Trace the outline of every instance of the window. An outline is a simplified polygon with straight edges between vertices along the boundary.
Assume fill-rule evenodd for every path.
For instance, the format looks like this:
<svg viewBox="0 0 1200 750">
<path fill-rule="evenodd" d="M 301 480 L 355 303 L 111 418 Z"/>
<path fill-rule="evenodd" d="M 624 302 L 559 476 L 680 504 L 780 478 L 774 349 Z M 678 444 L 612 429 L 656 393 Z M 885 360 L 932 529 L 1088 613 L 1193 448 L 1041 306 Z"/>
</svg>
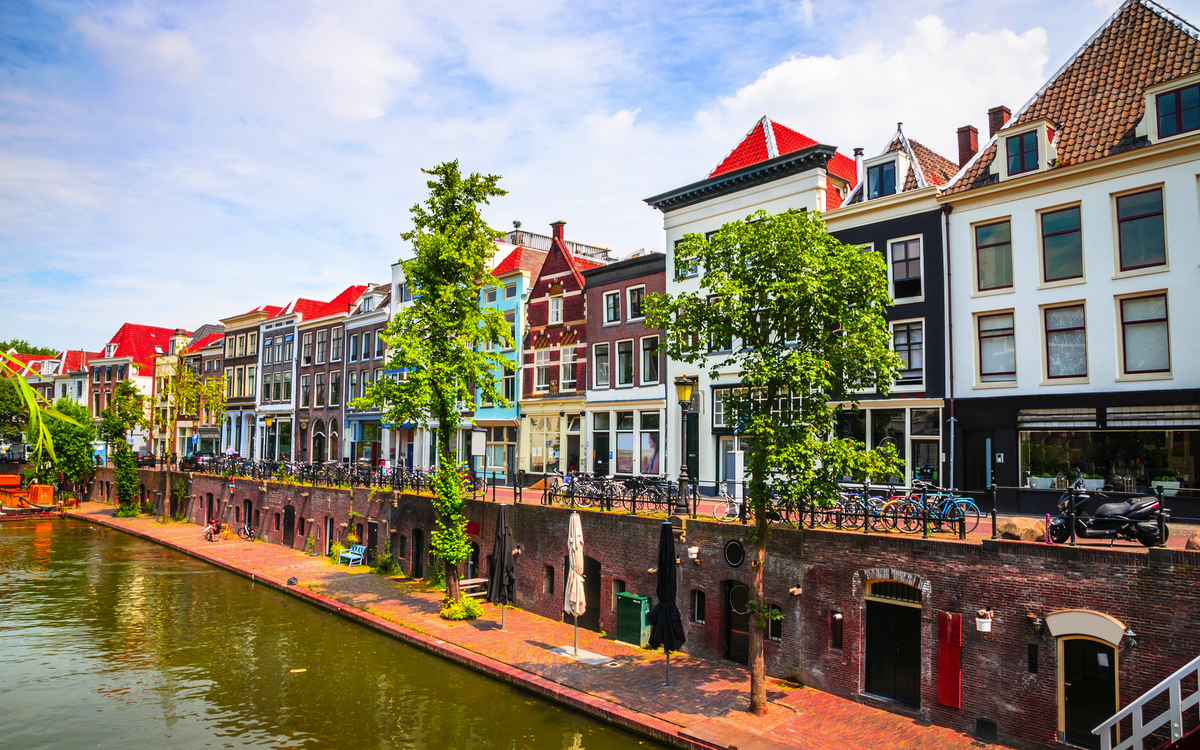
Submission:
<svg viewBox="0 0 1200 750">
<path fill-rule="evenodd" d="M 358 359 L 358 351 L 359 339 L 357 335 L 348 337 L 349 348 L 348 355 L 348 360 L 355 363 Z"/>
<path fill-rule="evenodd" d="M 312 356 L 313 352 L 312 347 L 313 342 L 312 333 L 306 333 L 302 335 L 302 344 L 301 351 L 302 363 L 307 366 L 312 364 Z"/>
<path fill-rule="evenodd" d="M 692 590 L 690 598 L 690 621 L 695 624 L 705 624 L 705 595 L 703 591 L 699 590 Z"/>
<path fill-rule="evenodd" d="M 512 299 L 516 297 L 517 291 L 516 284 L 509 284 L 504 286 L 504 299 Z"/>
<path fill-rule="evenodd" d="M 362 359 L 367 360 L 371 358 L 372 354 L 372 345 L 371 347 L 372 336 L 372 332 L 365 332 L 362 337 Z"/>
<path fill-rule="evenodd" d="M 620 303 L 620 293 L 616 291 L 610 292 L 604 294 L 604 324 L 619 323 L 621 318 Z"/>
<path fill-rule="evenodd" d="M 307 375 L 302 375 L 300 379 L 300 389 L 301 407 L 310 407 L 310 377 Z"/>
<path fill-rule="evenodd" d="M 656 411 L 642 411 L 640 415 L 640 443 L 641 475 L 655 475 L 661 473 L 660 436 L 660 413 Z"/>
<path fill-rule="evenodd" d="M 977 278 L 977 291 L 1011 288 L 1013 284 L 1012 265 L 1011 236 L 1009 220 L 975 227 Z"/>
<path fill-rule="evenodd" d="M 283 341 L 282 362 L 291 362 L 294 355 L 293 346 L 294 348 L 294 338 L 293 334 L 288 334 L 284 336 Z"/>
<path fill-rule="evenodd" d="M 250 333 L 248 336 L 248 355 L 253 356 L 257 354 L 258 348 L 257 342 L 258 340 L 258 333 Z"/>
<path fill-rule="evenodd" d="M 286 401 L 290 401 L 292 394 L 292 372 L 283 372 L 282 395 L 282 400 Z"/>
<path fill-rule="evenodd" d="M 1037 130 L 1009 137 L 1006 140 L 1007 163 L 1008 167 L 1007 171 L 1010 176 L 1039 169 L 1038 168 L 1037 137 Z"/>
<path fill-rule="evenodd" d="M 634 474 L 634 412 L 617 412 L 617 428 L 616 473 L 621 474 Z"/>
<path fill-rule="evenodd" d="M 645 293 L 645 286 L 628 289 L 628 300 L 629 320 L 636 320 L 644 318 L 643 305 Z"/>
<path fill-rule="evenodd" d="M 273 376 L 273 387 L 272 391 L 273 395 L 273 400 L 278 401 L 282 399 L 282 374 L 279 372 L 275 372 Z M 264 376 L 264 381 L 267 379 Z"/>
<path fill-rule="evenodd" d="M 233 368 L 225 368 L 226 394 L 226 398 L 233 397 L 234 393 L 233 386 L 234 381 Z"/>
<path fill-rule="evenodd" d="M 358 397 L 358 376 L 357 371 L 350 371 L 348 380 L 347 403 Z"/>
<path fill-rule="evenodd" d="M 341 402 L 341 371 L 332 371 L 329 376 L 330 384 L 330 393 L 329 404 L 332 406 L 338 406 Z"/>
<path fill-rule="evenodd" d="M 385 348 L 385 340 L 381 337 L 382 329 L 375 332 L 375 358 L 380 359 L 384 358 Z"/>
<path fill-rule="evenodd" d="M 561 324 L 563 320 L 563 298 L 559 296 L 550 297 L 549 304 L 549 324 Z"/>
<path fill-rule="evenodd" d="M 484 303 L 487 304 L 495 303 L 497 300 L 497 290 L 493 287 L 488 287 L 484 292 Z"/>
<path fill-rule="evenodd" d="M 246 368 L 247 387 L 245 392 L 247 396 L 252 396 L 255 394 L 256 378 L 256 366 L 252 365 Z"/>
<path fill-rule="evenodd" d="M 560 390 L 575 390 L 577 381 L 577 350 L 573 347 L 561 350 L 560 357 L 561 366 L 560 383 Z"/>
<path fill-rule="evenodd" d="M 893 348 L 904 362 L 904 366 L 900 373 L 899 378 L 896 384 L 902 386 L 919 386 L 923 384 L 923 322 L 894 323 L 892 328 L 893 336 Z"/>
<path fill-rule="evenodd" d="M 316 333 L 316 364 L 324 364 L 327 359 L 327 330 L 321 330 Z"/>
<path fill-rule="evenodd" d="M 871 167 L 867 171 L 868 200 L 896 194 L 896 166 L 895 161 L 888 161 Z"/>
<path fill-rule="evenodd" d="M 283 345 L 283 337 L 276 337 L 274 347 L 274 362 L 279 363 L 284 362 Z"/>
<path fill-rule="evenodd" d="M 978 316 L 978 328 L 980 359 L 980 382 L 1016 381 L 1015 348 L 1015 339 L 1012 313 Z"/>
<path fill-rule="evenodd" d="M 695 262 L 687 262 L 680 259 L 676 253 L 675 260 L 675 276 L 677 280 L 696 277 L 699 273 L 699 264 Z M 675 240 L 674 247 L 677 249 L 684 240 Z"/>
<path fill-rule="evenodd" d="M 326 402 L 325 391 L 325 378 L 324 373 L 317 373 L 314 377 L 315 407 L 324 407 Z"/>
<path fill-rule="evenodd" d="M 830 637 L 830 648 L 842 649 L 843 645 L 844 617 L 842 612 L 834 610 L 829 610 Z"/>
<path fill-rule="evenodd" d="M 246 337 L 244 334 L 237 337 L 237 356 L 241 357 L 246 356 Z"/>
<path fill-rule="evenodd" d="M 550 351 L 547 349 L 535 350 L 534 356 L 535 376 L 535 393 L 545 393 L 549 391 L 550 379 Z"/>
<path fill-rule="evenodd" d="M 768 604 L 768 610 L 770 617 L 768 628 L 768 640 L 778 642 L 782 640 L 782 627 L 783 623 L 781 610 L 779 606 L 775 604 Z"/>
<path fill-rule="evenodd" d="M 271 381 L 270 374 L 265 374 L 263 379 L 262 388 L 262 396 L 261 398 L 262 402 L 267 402 L 271 400 Z"/>
<path fill-rule="evenodd" d="M 232 337 L 226 337 L 224 341 L 225 345 L 225 356 L 227 359 L 235 356 L 235 339 Z"/>
<path fill-rule="evenodd" d="M 555 593 L 555 572 L 554 567 L 550 565 L 544 566 L 543 581 L 543 594 L 547 595 L 551 595 Z"/>
<path fill-rule="evenodd" d="M 1051 379 L 1062 378 L 1087 377 L 1087 367 L 1085 316 L 1085 309 L 1083 305 L 1047 308 L 1044 313 L 1047 355 L 1047 377 Z"/>
<path fill-rule="evenodd" d="M 516 372 L 506 370 L 502 376 L 503 386 L 503 396 L 510 404 L 516 401 Z"/>
<path fill-rule="evenodd" d="M 245 375 L 243 366 L 236 369 L 236 396 L 241 397 L 245 395 L 244 384 L 244 377 Z"/>
<path fill-rule="evenodd" d="M 272 364 L 272 350 L 273 338 L 266 338 L 264 342 L 263 364 Z"/>
<path fill-rule="evenodd" d="M 1126 271 L 1166 264 L 1166 250 L 1162 190 L 1157 188 L 1146 191 L 1117 197 L 1118 238 L 1120 257 L 1120 271 Z"/>
<path fill-rule="evenodd" d="M 623 341 L 617 343 L 617 348 L 618 362 L 617 364 L 618 374 L 617 386 L 626 386 L 633 385 L 634 381 L 634 359 L 633 340 Z"/>
<path fill-rule="evenodd" d="M 504 345 L 504 350 L 511 351 L 518 342 L 517 335 L 515 318 L 516 314 L 514 310 L 509 310 L 504 312 L 504 317 L 509 326 L 509 331 L 512 338 L 513 344 L 512 346 Z"/>
<path fill-rule="evenodd" d="M 1078 206 L 1041 214 L 1041 221 L 1043 252 L 1043 277 L 1045 282 L 1052 282 L 1083 277 L 1083 259 L 1080 210 Z"/>
<path fill-rule="evenodd" d="M 1151 296 L 1120 300 L 1123 353 L 1123 372 L 1128 374 L 1170 372 L 1170 359 L 1167 302 L 1166 295 Z"/>
<path fill-rule="evenodd" d="M 609 370 L 610 358 L 609 343 L 594 344 L 594 358 L 595 362 L 594 367 L 594 387 L 599 388 L 606 388 L 610 386 Z"/>
<path fill-rule="evenodd" d="M 641 338 L 642 358 L 641 376 L 643 384 L 653 384 L 659 381 L 659 365 L 658 336 Z"/>
<path fill-rule="evenodd" d="M 893 288 L 892 293 L 893 299 L 897 300 L 922 296 L 921 239 L 914 239 L 891 243 L 891 263 Z"/>
<path fill-rule="evenodd" d="M 341 361 L 343 353 L 343 329 L 339 327 L 334 327 L 331 332 L 331 361 Z"/>
<path fill-rule="evenodd" d="M 1159 137 L 1165 137 L 1200 129 L 1200 85 L 1193 85 L 1184 88 L 1158 95 L 1156 101 Z"/>
<path fill-rule="evenodd" d="M 408 302 L 412 300 L 411 290 L 406 283 L 397 284 L 397 301 L 400 303 Z"/>
</svg>

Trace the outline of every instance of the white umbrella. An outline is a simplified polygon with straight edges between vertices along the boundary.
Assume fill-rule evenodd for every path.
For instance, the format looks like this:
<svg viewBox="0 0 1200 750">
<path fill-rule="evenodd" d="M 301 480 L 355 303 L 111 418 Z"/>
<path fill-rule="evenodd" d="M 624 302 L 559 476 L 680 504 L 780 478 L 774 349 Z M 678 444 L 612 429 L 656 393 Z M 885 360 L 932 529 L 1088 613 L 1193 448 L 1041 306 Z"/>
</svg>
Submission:
<svg viewBox="0 0 1200 750">
<path fill-rule="evenodd" d="M 569 567 L 565 589 L 564 611 L 574 616 L 574 652 L 578 657 L 578 616 L 586 611 L 584 584 L 584 543 L 580 518 L 576 512 L 572 512 L 569 520 L 568 533 L 568 547 Z"/>
</svg>

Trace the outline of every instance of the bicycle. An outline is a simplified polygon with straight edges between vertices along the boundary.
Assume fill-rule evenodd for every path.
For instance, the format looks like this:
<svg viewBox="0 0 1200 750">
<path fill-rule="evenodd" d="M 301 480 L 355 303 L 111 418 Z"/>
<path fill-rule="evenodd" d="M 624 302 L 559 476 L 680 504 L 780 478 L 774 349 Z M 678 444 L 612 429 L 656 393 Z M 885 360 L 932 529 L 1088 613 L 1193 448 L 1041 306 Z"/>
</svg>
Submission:
<svg viewBox="0 0 1200 750">
<path fill-rule="evenodd" d="M 956 530 L 961 522 L 966 533 L 970 533 L 977 528 L 981 514 L 977 505 L 970 499 L 957 497 L 953 493 L 921 480 L 913 480 L 914 488 L 924 490 L 915 502 L 911 502 L 914 521 L 920 523 L 924 512 L 928 512 L 929 523 L 940 531 L 944 524 L 951 530 Z M 917 528 L 924 527 L 922 522 Z"/>
<path fill-rule="evenodd" d="M 249 541 L 254 539 L 254 530 L 248 521 L 246 521 L 238 528 L 238 535 L 241 539 Z"/>
<path fill-rule="evenodd" d="M 734 498 L 724 489 L 720 489 L 718 495 L 718 500 L 715 505 L 713 511 L 714 518 L 718 521 L 727 523 L 740 520 L 742 502 Z"/>
</svg>

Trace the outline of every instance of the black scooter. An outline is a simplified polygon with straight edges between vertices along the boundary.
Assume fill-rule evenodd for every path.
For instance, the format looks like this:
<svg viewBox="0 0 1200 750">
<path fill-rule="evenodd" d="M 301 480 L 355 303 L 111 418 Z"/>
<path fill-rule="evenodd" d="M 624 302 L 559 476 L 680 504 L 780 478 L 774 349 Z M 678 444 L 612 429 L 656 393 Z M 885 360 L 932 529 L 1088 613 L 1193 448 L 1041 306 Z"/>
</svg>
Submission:
<svg viewBox="0 0 1200 750">
<path fill-rule="evenodd" d="M 1078 473 L 1076 479 L 1060 498 L 1058 505 L 1061 513 L 1050 522 L 1050 537 L 1053 543 L 1066 543 L 1071 537 L 1071 517 L 1074 516 L 1076 538 L 1103 538 L 1136 541 L 1147 547 L 1161 546 L 1169 537 L 1169 532 L 1159 498 L 1147 496 L 1126 501 L 1103 502 L 1091 516 L 1084 510 L 1093 493 L 1103 501 L 1110 499 L 1101 492 L 1091 493 L 1083 489 L 1083 477 Z"/>
</svg>

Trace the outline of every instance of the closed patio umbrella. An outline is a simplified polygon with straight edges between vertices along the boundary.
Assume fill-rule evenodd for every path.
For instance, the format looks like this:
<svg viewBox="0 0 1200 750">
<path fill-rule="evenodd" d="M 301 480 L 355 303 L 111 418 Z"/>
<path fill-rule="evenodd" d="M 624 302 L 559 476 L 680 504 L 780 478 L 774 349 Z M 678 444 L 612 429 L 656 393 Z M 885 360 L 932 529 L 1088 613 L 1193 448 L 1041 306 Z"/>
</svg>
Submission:
<svg viewBox="0 0 1200 750">
<path fill-rule="evenodd" d="M 569 566 L 565 588 L 564 611 L 574 617 L 574 654 L 578 657 L 578 616 L 586 611 L 586 607 L 583 574 L 584 570 L 584 546 L 581 522 L 579 514 L 573 511 L 569 519 L 568 534 L 568 552 Z"/>
<path fill-rule="evenodd" d="M 648 613 L 648 621 L 651 627 L 649 642 L 650 648 L 656 648 L 661 644 L 666 655 L 666 684 L 670 686 L 669 655 L 671 651 L 678 650 L 686 642 L 680 613 L 676 604 L 677 587 L 676 556 L 672 524 L 668 521 L 664 521 L 660 530 L 656 590 L 658 602 Z"/>
<path fill-rule="evenodd" d="M 505 629 L 504 624 L 506 605 L 514 601 L 515 568 L 513 535 L 506 504 L 499 504 L 497 511 L 497 517 L 491 564 L 489 569 L 487 595 L 488 601 L 502 607 L 501 630 Z"/>
</svg>

